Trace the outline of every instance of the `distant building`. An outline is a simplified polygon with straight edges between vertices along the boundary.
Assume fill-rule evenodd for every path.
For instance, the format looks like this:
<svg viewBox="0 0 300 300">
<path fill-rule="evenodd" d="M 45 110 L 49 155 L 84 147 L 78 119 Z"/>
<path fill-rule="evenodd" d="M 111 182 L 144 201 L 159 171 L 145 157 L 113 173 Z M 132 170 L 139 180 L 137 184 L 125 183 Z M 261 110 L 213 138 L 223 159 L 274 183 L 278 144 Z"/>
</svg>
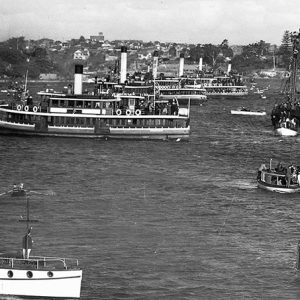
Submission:
<svg viewBox="0 0 300 300">
<path fill-rule="evenodd" d="M 76 60 L 87 60 L 89 58 L 90 54 L 88 49 L 81 50 L 79 49 L 75 51 L 73 55 L 73 59 Z"/>
<path fill-rule="evenodd" d="M 114 61 L 118 60 L 118 56 L 115 56 L 106 54 L 105 57 L 105 61 Z"/>
<path fill-rule="evenodd" d="M 114 49 L 112 45 L 110 43 L 106 42 L 102 44 L 102 50 L 113 51 Z"/>
<path fill-rule="evenodd" d="M 93 42 L 104 42 L 104 36 L 102 32 L 98 32 L 100 33 L 98 35 L 90 36 L 90 41 Z"/>
<path fill-rule="evenodd" d="M 39 79 L 42 80 L 56 80 L 58 79 L 58 75 L 54 73 L 42 73 L 39 75 Z"/>
</svg>

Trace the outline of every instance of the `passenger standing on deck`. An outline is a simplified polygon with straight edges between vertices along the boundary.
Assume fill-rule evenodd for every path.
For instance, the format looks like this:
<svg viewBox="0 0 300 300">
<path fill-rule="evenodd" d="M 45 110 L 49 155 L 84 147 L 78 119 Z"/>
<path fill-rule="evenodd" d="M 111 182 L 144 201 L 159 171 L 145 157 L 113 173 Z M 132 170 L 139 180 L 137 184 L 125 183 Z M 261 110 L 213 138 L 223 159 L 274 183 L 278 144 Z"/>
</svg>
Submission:
<svg viewBox="0 0 300 300">
<path fill-rule="evenodd" d="M 289 189 L 290 185 L 292 176 L 291 166 L 290 165 L 287 169 L 286 178 L 286 185 Z"/>
<path fill-rule="evenodd" d="M 23 238 L 22 245 L 23 249 L 22 254 L 23 252 L 23 257 L 24 259 L 28 259 L 32 248 L 32 243 L 33 243 L 31 235 L 31 226 L 30 228 L 26 234 Z"/>
</svg>

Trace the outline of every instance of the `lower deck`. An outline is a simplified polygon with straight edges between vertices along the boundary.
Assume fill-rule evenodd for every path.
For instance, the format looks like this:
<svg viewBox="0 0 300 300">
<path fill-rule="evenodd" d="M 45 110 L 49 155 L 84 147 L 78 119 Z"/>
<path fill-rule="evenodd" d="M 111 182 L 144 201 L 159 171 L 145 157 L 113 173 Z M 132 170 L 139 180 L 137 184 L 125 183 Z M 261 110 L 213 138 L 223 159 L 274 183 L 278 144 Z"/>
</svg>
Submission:
<svg viewBox="0 0 300 300">
<path fill-rule="evenodd" d="M 74 114 L 65 114 L 61 115 L 57 114 L 25 113 L 17 113 L 0 111 L 0 134 L 7 134 L 28 135 L 45 136 L 59 136 L 82 137 L 111 138 L 152 138 L 156 139 L 181 138 L 188 138 L 190 133 L 189 119 L 188 117 L 156 115 L 150 116 L 101 116 Z"/>
</svg>

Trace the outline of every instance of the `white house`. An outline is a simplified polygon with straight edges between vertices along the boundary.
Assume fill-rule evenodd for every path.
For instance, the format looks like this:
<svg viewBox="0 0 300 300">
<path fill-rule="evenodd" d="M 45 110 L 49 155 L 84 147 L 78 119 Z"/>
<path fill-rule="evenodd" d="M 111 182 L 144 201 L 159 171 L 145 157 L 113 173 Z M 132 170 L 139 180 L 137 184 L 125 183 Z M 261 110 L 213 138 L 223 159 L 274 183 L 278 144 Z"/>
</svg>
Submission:
<svg viewBox="0 0 300 300">
<path fill-rule="evenodd" d="M 74 61 L 75 59 L 80 60 L 87 60 L 89 58 L 90 54 L 88 49 L 81 50 L 79 49 L 75 51 L 73 55 L 73 56 Z"/>
</svg>

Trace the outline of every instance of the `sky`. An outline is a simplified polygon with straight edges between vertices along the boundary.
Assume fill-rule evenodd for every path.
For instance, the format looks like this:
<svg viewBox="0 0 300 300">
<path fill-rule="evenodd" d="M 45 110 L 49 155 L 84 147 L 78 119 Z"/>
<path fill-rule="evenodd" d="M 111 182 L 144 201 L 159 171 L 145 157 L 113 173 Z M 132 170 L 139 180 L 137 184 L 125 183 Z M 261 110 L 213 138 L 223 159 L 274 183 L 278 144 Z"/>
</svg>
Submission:
<svg viewBox="0 0 300 300">
<path fill-rule="evenodd" d="M 246 45 L 264 40 L 269 43 L 280 45 L 285 30 L 298 31 L 300 27 L 300 6 L 297 0 L 165 0 L 0 0 L 0 41 L 4 41 L 10 38 L 22 36 L 28 39 L 50 38 L 56 40 L 65 41 L 82 36 L 88 38 L 93 35 L 103 32 L 105 39 L 109 41 L 119 39 L 133 39 L 146 41 L 153 41 L 202 44 L 219 44 L 226 38 L 230 45 Z"/>
</svg>

